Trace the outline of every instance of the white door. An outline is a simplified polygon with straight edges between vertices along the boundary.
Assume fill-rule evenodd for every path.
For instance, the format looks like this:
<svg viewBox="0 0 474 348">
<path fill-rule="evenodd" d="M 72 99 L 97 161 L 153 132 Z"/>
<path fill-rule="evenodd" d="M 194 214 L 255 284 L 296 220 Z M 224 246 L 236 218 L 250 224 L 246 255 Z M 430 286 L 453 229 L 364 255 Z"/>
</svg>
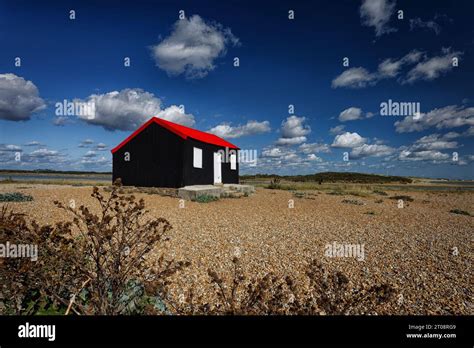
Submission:
<svg viewBox="0 0 474 348">
<path fill-rule="evenodd" d="M 218 184 L 222 183 L 222 154 L 220 153 L 214 153 L 214 184 Z"/>
</svg>

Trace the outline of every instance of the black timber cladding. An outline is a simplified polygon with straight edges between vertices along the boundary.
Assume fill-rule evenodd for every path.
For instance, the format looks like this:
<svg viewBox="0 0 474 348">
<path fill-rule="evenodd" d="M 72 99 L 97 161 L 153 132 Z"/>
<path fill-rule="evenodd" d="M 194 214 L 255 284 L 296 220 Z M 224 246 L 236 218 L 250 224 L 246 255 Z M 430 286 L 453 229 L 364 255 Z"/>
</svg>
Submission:
<svg viewBox="0 0 474 348">
<path fill-rule="evenodd" d="M 121 177 L 123 185 L 128 185 L 150 187 L 183 187 L 183 153 L 184 139 L 160 126 L 154 123 L 152 123 L 125 145 L 113 154 L 113 180 Z M 125 155 L 128 151 L 130 155 L 130 161 L 126 162 Z"/>
<path fill-rule="evenodd" d="M 184 139 L 156 123 L 152 123 L 113 154 L 113 181 L 120 177 L 124 186 L 159 187 L 172 187 L 176 188 L 191 185 L 214 184 L 214 153 L 220 150 L 225 154 L 225 147 L 209 144 L 190 138 Z M 239 183 L 239 165 L 237 160 L 236 170 L 231 170 L 230 161 L 223 161 L 222 166 L 222 183 Z M 193 147 L 202 148 L 202 168 L 193 168 Z M 126 153 L 130 154 L 130 160 L 126 162 Z"/>
</svg>

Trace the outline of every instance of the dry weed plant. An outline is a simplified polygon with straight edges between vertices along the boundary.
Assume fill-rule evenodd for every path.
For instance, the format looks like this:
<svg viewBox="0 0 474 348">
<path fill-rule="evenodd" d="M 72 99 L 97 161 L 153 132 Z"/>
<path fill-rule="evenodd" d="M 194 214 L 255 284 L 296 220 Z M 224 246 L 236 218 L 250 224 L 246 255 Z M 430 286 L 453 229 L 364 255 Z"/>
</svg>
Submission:
<svg viewBox="0 0 474 348">
<path fill-rule="evenodd" d="M 232 277 L 225 277 L 212 270 L 208 270 L 209 282 L 216 295 L 213 303 L 203 302 L 201 298 L 196 299 L 192 288 L 179 304 L 173 304 L 176 314 L 193 315 L 197 314 L 218 315 L 348 315 L 377 314 L 384 313 L 384 305 L 394 300 L 395 296 L 395 289 L 389 284 L 366 286 L 353 286 L 350 281 L 343 273 L 335 271 L 329 271 L 316 260 L 310 261 L 306 273 L 308 282 L 304 284 L 294 280 L 289 276 L 279 276 L 269 273 L 259 278 L 251 278 L 244 273 L 239 257 L 234 257 L 232 261 Z"/>
<path fill-rule="evenodd" d="M 23 307 L 31 307 L 24 301 L 35 301 L 31 294 L 37 294 L 39 299 L 47 299 L 47 308 L 54 311 L 67 305 L 66 313 L 71 310 L 77 314 L 128 314 L 146 312 L 153 313 L 167 311 L 160 298 L 165 295 L 170 277 L 190 264 L 188 262 L 167 260 L 162 255 L 153 261 L 149 256 L 164 242 L 168 239 L 168 233 L 172 228 L 168 221 L 162 218 L 148 219 L 144 201 L 137 201 L 133 195 L 127 196 L 119 195 L 121 184 L 118 180 L 114 185 L 108 198 L 104 197 L 96 186 L 91 196 L 100 204 L 100 214 L 95 214 L 83 205 L 76 209 L 55 201 L 58 207 L 67 211 L 74 217 L 72 222 L 40 227 L 35 221 L 28 225 L 23 216 L 10 212 L 4 207 L 0 220 L 0 238 L 15 243 L 26 243 L 38 245 L 38 261 L 34 262 L 28 259 L 4 259 L 1 271 L 3 299 L 9 298 L 7 294 L 14 295 L 15 305 L 4 305 L 8 312 L 24 313 Z"/>
</svg>

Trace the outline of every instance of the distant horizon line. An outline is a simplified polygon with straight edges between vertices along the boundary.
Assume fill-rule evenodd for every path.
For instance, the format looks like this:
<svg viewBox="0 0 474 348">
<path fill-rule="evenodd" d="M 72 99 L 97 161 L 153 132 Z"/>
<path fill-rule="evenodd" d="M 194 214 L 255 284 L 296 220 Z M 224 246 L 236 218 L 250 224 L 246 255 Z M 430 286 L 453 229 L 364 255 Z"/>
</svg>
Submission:
<svg viewBox="0 0 474 348">
<path fill-rule="evenodd" d="M 299 174 L 287 175 L 271 173 L 271 174 L 266 173 L 248 174 L 240 174 L 239 177 L 257 176 L 276 177 L 283 177 L 308 176 L 316 174 L 327 173 L 338 173 L 355 174 L 359 174 L 388 177 L 391 176 L 406 178 L 425 179 L 437 180 L 456 181 L 474 181 L 474 179 L 452 179 L 437 177 L 406 176 L 402 175 L 395 175 L 372 173 L 356 172 L 334 171 L 326 171 L 322 172 L 316 172 L 309 174 Z M 11 173 L 34 173 L 45 174 L 49 173 L 54 174 L 82 174 L 105 175 L 112 175 L 112 172 L 87 171 L 73 170 L 69 170 L 61 171 L 63 170 L 43 169 L 33 169 L 29 170 L 21 169 L 0 169 L 0 174 Z"/>
</svg>

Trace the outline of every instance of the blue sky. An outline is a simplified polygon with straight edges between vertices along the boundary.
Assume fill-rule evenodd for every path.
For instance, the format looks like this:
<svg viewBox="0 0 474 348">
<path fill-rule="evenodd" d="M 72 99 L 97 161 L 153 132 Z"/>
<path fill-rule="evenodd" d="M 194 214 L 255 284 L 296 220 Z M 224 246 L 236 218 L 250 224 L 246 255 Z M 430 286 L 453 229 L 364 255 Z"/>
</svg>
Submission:
<svg viewBox="0 0 474 348">
<path fill-rule="evenodd" d="M 84 1 L 0 1 L 0 169 L 111 170 L 111 149 L 148 118 L 156 116 L 217 134 L 245 149 L 258 151 L 257 165 L 242 164 L 241 173 L 304 174 L 325 171 L 354 171 L 384 174 L 471 179 L 474 167 L 474 33 L 472 1 L 403 1 L 399 0 L 327 1 L 225 1 L 123 1 L 119 3 Z M 72 104 L 94 105 L 94 116 L 58 114 L 56 103 L 65 101 Z M 381 116 L 381 103 L 389 101 L 397 103 L 418 103 L 420 111 Z M 125 57 L 130 57 L 130 66 L 124 66 Z M 294 19 L 289 18 L 289 10 L 294 10 Z M 345 57 L 349 59 L 348 67 L 342 64 Z M 236 56 L 241 64 L 233 66 Z M 185 18 L 178 18 L 182 9 Z M 76 19 L 70 19 L 72 9 Z"/>
</svg>

